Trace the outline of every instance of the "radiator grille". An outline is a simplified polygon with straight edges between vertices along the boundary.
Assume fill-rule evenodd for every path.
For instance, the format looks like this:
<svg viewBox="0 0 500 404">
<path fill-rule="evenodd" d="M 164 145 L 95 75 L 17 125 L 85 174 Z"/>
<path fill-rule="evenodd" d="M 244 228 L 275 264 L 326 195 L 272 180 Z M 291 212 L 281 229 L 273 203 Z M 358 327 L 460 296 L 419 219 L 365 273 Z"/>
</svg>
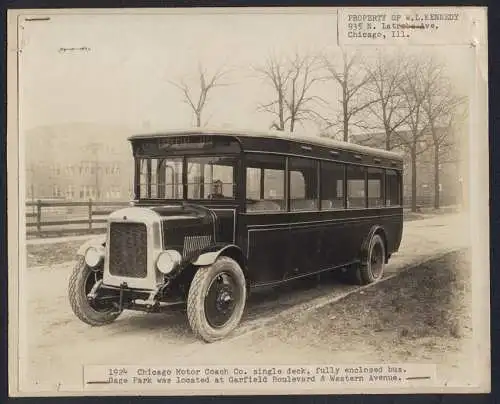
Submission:
<svg viewBox="0 0 500 404">
<path fill-rule="evenodd" d="M 111 275 L 137 278 L 145 278 L 147 275 L 147 229 L 145 224 L 139 223 L 110 223 L 110 245 L 109 270 Z"/>
<path fill-rule="evenodd" d="M 211 244 L 211 235 L 199 235 L 197 236 L 187 236 L 184 238 L 183 255 L 185 257 L 191 254 L 203 249 Z"/>
</svg>

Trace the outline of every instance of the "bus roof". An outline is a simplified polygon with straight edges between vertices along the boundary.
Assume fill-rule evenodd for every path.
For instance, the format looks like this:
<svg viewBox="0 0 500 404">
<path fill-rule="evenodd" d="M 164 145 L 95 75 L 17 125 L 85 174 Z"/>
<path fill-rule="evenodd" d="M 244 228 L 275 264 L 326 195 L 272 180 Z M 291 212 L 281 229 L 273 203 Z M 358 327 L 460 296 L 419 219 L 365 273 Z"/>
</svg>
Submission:
<svg viewBox="0 0 500 404">
<path fill-rule="evenodd" d="M 144 134 L 137 134 L 129 137 L 128 140 L 165 138 L 177 136 L 202 135 L 216 135 L 231 136 L 237 138 L 245 138 L 278 139 L 301 143 L 305 144 L 321 146 L 336 149 L 351 151 L 358 153 L 373 155 L 392 159 L 403 160 L 402 154 L 395 152 L 336 140 L 327 137 L 315 136 L 307 136 L 300 132 L 274 131 L 253 131 L 232 129 L 204 128 L 195 127 L 197 128 L 173 130 Z"/>
</svg>

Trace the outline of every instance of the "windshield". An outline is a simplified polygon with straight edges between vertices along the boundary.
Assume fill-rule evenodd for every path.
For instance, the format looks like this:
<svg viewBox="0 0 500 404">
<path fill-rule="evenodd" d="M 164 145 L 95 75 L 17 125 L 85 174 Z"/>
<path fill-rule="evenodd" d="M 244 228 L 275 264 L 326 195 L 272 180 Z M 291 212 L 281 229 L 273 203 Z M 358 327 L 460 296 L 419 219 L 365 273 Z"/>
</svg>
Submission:
<svg viewBox="0 0 500 404">
<path fill-rule="evenodd" d="M 233 157 L 214 157 L 205 156 L 201 157 L 169 157 L 160 159 L 156 158 L 139 158 L 139 199 L 145 199 L 233 199 L 235 195 L 234 169 L 236 161 Z M 186 168 L 186 184 L 183 183 L 183 172 Z M 186 188 L 186 195 L 183 194 Z"/>
</svg>

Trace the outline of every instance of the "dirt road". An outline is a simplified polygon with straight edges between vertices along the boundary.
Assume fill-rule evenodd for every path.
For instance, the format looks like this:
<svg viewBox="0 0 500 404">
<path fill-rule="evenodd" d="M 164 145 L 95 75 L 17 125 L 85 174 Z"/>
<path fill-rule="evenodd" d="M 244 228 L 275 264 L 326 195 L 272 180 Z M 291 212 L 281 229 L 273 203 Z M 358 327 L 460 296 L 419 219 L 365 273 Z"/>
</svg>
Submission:
<svg viewBox="0 0 500 404">
<path fill-rule="evenodd" d="M 308 343 L 307 333 L 297 333 L 301 340 L 291 344 L 289 331 L 283 326 L 294 319 L 340 299 L 358 288 L 336 282 L 333 278 L 319 284 L 312 281 L 303 281 L 287 288 L 267 291 L 253 296 L 246 310 L 244 321 L 232 337 L 214 344 L 206 344 L 197 340 L 192 336 L 184 313 L 153 314 L 125 313 L 112 325 L 100 328 L 92 328 L 80 322 L 71 312 L 66 295 L 67 282 L 72 266 L 71 262 L 28 268 L 24 273 L 24 285 L 22 307 L 24 311 L 24 330 L 21 344 L 21 389 L 27 391 L 42 391 L 58 389 L 62 391 L 82 390 L 82 364 L 139 365 L 167 364 L 186 365 L 195 364 L 204 365 L 306 363 L 314 358 L 321 359 L 323 351 Z M 469 246 L 467 226 L 462 215 L 452 214 L 406 223 L 400 252 L 393 257 L 387 269 L 387 276 L 445 253 Z M 360 348 L 354 342 L 350 349 L 339 355 L 353 363 Z M 392 309 L 389 301 L 386 307 L 389 315 Z"/>
</svg>

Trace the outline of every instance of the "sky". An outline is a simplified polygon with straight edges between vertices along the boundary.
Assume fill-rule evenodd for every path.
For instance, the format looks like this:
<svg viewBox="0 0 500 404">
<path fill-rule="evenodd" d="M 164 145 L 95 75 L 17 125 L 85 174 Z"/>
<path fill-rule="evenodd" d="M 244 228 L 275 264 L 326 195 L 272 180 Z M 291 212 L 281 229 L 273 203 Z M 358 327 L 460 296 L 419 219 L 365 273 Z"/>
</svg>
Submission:
<svg viewBox="0 0 500 404">
<path fill-rule="evenodd" d="M 270 54 L 289 55 L 296 50 L 300 52 L 338 54 L 336 16 L 334 11 L 317 10 L 296 14 L 291 13 L 209 14 L 149 14 L 51 15 L 50 21 L 24 21 L 20 32 L 22 51 L 20 58 L 20 100 L 21 128 L 27 130 L 43 125 L 79 122 L 125 125 L 135 131 L 168 129 L 189 126 L 194 123 L 191 111 L 182 101 L 182 94 L 170 82 L 183 79 L 188 83 L 196 84 L 197 65 L 201 63 L 209 74 L 222 67 L 232 71 L 225 79 L 231 85 L 218 88 L 211 94 L 205 118 L 210 118 L 209 125 L 256 129 L 268 129 L 273 118 L 268 114 L 256 111 L 258 103 L 272 100 L 271 91 L 252 70 L 252 66 L 262 64 Z M 453 80 L 465 90 L 471 71 L 473 54 L 464 47 L 434 48 L 429 46 L 424 48 L 412 48 L 413 52 L 430 52 L 443 57 Z M 338 98 L 338 89 L 333 82 L 318 86 L 314 91 L 333 102 Z M 60 48 L 83 48 L 87 50 L 61 52 Z"/>
</svg>

